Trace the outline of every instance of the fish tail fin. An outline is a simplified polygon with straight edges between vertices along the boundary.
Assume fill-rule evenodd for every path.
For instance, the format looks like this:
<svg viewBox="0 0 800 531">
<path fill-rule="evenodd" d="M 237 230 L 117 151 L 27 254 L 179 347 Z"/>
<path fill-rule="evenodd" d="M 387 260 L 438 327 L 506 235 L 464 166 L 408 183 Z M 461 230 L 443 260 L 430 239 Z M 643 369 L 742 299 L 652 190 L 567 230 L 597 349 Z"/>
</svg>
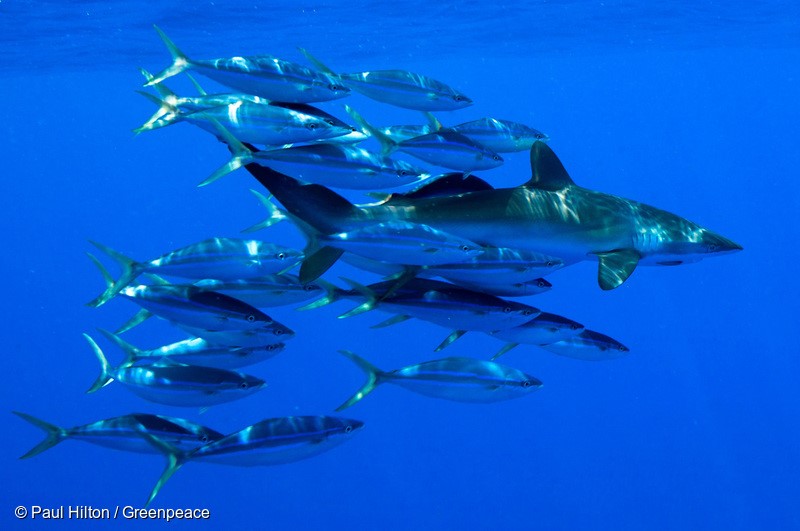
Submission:
<svg viewBox="0 0 800 531">
<path fill-rule="evenodd" d="M 213 118 L 209 118 L 210 122 L 215 125 L 218 131 L 218 138 L 222 141 L 227 144 L 232 153 L 232 158 L 224 165 L 218 169 L 210 176 L 197 186 L 202 187 L 212 183 L 230 173 L 254 161 L 253 152 L 240 141 L 233 136 L 223 125 Z"/>
<path fill-rule="evenodd" d="M 122 350 L 125 355 L 125 360 L 124 364 L 132 363 L 141 357 L 141 350 L 124 340 L 117 335 L 104 329 L 98 328 L 97 330 L 102 334 L 110 341 L 117 345 Z"/>
<path fill-rule="evenodd" d="M 336 411 L 341 411 L 353 405 L 358 402 L 375 389 L 382 381 L 387 374 L 353 352 L 346 350 L 339 350 L 339 352 L 355 363 L 360 368 L 367 374 L 367 380 L 363 386 L 347 400 L 336 409 Z"/>
<path fill-rule="evenodd" d="M 389 155 L 397 149 L 397 143 L 390 137 L 368 122 L 356 111 L 348 105 L 345 105 L 345 111 L 349 114 L 362 130 L 362 132 L 375 138 L 381 144 L 381 153 L 384 155 Z"/>
<path fill-rule="evenodd" d="M 299 311 L 303 311 L 315 309 L 332 303 L 340 299 L 339 288 L 333 284 L 323 279 L 319 279 L 315 282 L 326 291 L 326 295 L 318 299 L 296 309 Z"/>
<path fill-rule="evenodd" d="M 445 128 L 441 123 L 433 114 L 429 112 L 424 113 L 428 121 L 429 126 L 430 126 L 432 131 L 439 131 Z"/>
<path fill-rule="evenodd" d="M 503 346 L 491 359 L 492 361 L 507 353 L 508 352 L 519 345 L 519 343 L 510 342 Z"/>
<path fill-rule="evenodd" d="M 93 384 L 86 392 L 89 393 L 93 393 L 112 382 L 114 378 L 112 375 L 112 369 L 103 352 L 97 344 L 88 334 L 84 333 L 83 336 L 87 341 L 94 352 L 99 361 L 101 366 L 101 370 L 100 374 Z"/>
<path fill-rule="evenodd" d="M 265 229 L 281 221 L 288 219 L 288 217 L 285 211 L 275 206 L 275 205 L 271 200 L 272 196 L 267 196 L 253 189 L 250 189 L 251 193 L 258 199 L 267 211 L 267 217 L 262 221 L 242 230 L 241 233 L 250 233 Z"/>
<path fill-rule="evenodd" d="M 460 338 L 468 331 L 465 330 L 455 330 L 440 343 L 434 350 L 438 352 L 442 350 L 447 347 Z"/>
<path fill-rule="evenodd" d="M 348 283 L 353 289 L 357 291 L 367 299 L 364 303 L 337 317 L 343 319 L 364 313 L 375 308 L 379 301 L 379 298 L 373 290 L 351 279 L 342 277 L 342 280 Z"/>
<path fill-rule="evenodd" d="M 151 130 L 171 125 L 180 119 L 180 113 L 177 105 L 177 96 L 168 88 L 162 84 L 153 86 L 158 93 L 158 97 L 147 92 L 135 91 L 159 107 L 156 112 L 141 126 L 132 131 L 137 134 L 145 131 Z M 142 67 L 140 71 L 147 81 L 153 80 L 153 75 Z"/>
<path fill-rule="evenodd" d="M 305 49 L 301 47 L 297 48 L 315 68 L 322 72 L 326 74 L 336 76 L 335 72 Z"/>
<path fill-rule="evenodd" d="M 187 77 L 195 88 L 195 89 L 198 93 L 201 96 L 207 96 L 207 93 L 193 76 L 187 73 Z"/>
<path fill-rule="evenodd" d="M 185 464 L 187 457 L 186 453 L 163 440 L 147 432 L 143 432 L 142 436 L 146 438 L 148 442 L 164 455 L 167 461 L 163 472 L 151 491 L 145 506 L 146 509 L 157 495 L 166 482 Z"/>
<path fill-rule="evenodd" d="M 45 439 L 19 458 L 22 459 L 27 459 L 35 456 L 56 445 L 68 437 L 68 431 L 60 427 L 46 422 L 31 415 L 15 411 L 13 411 L 14 414 L 27 421 L 37 427 L 45 431 L 46 435 Z"/>
<path fill-rule="evenodd" d="M 158 26 L 154 25 L 154 28 L 166 46 L 173 59 L 173 63 L 168 67 L 157 74 L 153 78 L 146 82 L 144 86 L 151 86 L 156 85 L 168 78 L 176 75 L 182 72 L 191 66 L 191 61 L 167 36 Z"/>
<path fill-rule="evenodd" d="M 154 315 L 148 310 L 142 308 L 127 321 L 116 330 L 114 334 L 121 334 L 137 326 Z"/>
<path fill-rule="evenodd" d="M 109 247 L 94 241 L 89 240 L 91 244 L 104 253 L 119 263 L 122 270 L 120 277 L 110 285 L 107 288 L 102 294 L 92 301 L 87 304 L 95 308 L 104 304 L 130 283 L 141 273 L 143 266 L 139 263 Z M 107 271 L 97 259 L 93 255 L 88 254 L 103 275 L 107 283 L 110 277 Z"/>
</svg>

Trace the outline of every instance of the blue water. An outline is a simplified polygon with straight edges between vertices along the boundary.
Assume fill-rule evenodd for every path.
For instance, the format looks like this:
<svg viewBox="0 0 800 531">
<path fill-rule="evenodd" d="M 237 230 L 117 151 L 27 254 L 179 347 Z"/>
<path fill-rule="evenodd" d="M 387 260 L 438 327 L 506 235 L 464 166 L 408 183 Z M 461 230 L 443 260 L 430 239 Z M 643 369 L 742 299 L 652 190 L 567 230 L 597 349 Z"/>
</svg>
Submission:
<svg viewBox="0 0 800 531">
<path fill-rule="evenodd" d="M 386 369 L 435 358 L 432 349 L 449 331 L 414 321 L 379 330 L 370 329 L 385 313 L 337 320 L 346 303 L 303 314 L 284 307 L 268 312 L 298 332 L 282 355 L 248 371 L 269 381 L 269 388 L 247 399 L 198 412 L 146 403 L 116 384 L 86 396 L 99 368 L 80 333 L 118 326 L 136 310 L 121 299 L 96 310 L 83 305 L 102 289 L 102 280 L 85 255 L 92 238 L 142 260 L 211 236 L 234 236 L 264 214 L 247 189 L 259 185 L 242 170 L 202 190 L 194 186 L 227 159 L 227 151 L 206 133 L 185 123 L 136 137 L 130 132 L 153 112 L 151 104 L 133 92 L 141 86 L 140 65 L 154 71 L 168 65 L 168 55 L 150 25 L 157 22 L 187 53 L 198 58 L 259 53 L 300 61 L 296 46 L 303 46 L 341 72 L 398 67 L 430 75 L 456 86 L 477 104 L 439 117 L 449 125 L 488 115 L 524 122 L 551 135 L 551 145 L 578 184 L 655 205 L 703 224 L 745 246 L 743 252 L 676 268 L 639 268 L 620 289 L 603 293 L 596 285 L 596 263 L 582 263 L 551 275 L 553 291 L 525 301 L 615 337 L 632 349 L 627 358 L 595 363 L 563 358 L 532 347 L 520 347 L 503 359 L 544 381 L 541 391 L 514 401 L 483 406 L 437 401 L 387 385 L 346 412 L 367 427 L 344 445 L 313 459 L 272 468 L 233 468 L 189 462 L 164 488 L 153 506 L 209 508 L 210 521 L 168 525 L 212 528 L 563 529 L 800 529 L 797 511 L 800 435 L 798 260 L 800 10 L 793 2 L 593 2 L 419 3 L 399 1 L 376 9 L 371 2 L 261 4 L 230 2 L 160 2 L 0 2 L 3 185 L 3 352 L 0 511 L 7 526 L 16 506 L 141 506 L 163 466 L 160 456 L 127 454 L 69 440 L 29 461 L 16 459 L 40 440 L 41 432 L 9 413 L 13 408 L 67 427 L 136 411 L 181 415 L 228 433 L 270 416 L 329 413 L 362 384 L 362 373 L 335 350 L 354 350 Z M 354 96 L 345 101 L 382 124 L 418 122 L 419 115 Z M 527 154 L 508 154 L 504 167 L 482 175 L 498 186 L 516 186 L 529 176 Z M 132 343 L 150 348 L 181 337 L 164 323 L 148 322 L 126 335 Z M 469 334 L 450 348 L 450 355 L 489 357 L 501 344 L 483 334 Z M 302 239 L 287 223 L 258 234 L 263 239 L 302 247 Z M 168 82 L 180 93 L 192 91 L 184 78 Z M 320 106 L 344 118 L 340 102 Z M 167 526 L 165 522 L 138 522 L 141 527 Z M 354 273 L 342 266 L 331 276 Z"/>
</svg>

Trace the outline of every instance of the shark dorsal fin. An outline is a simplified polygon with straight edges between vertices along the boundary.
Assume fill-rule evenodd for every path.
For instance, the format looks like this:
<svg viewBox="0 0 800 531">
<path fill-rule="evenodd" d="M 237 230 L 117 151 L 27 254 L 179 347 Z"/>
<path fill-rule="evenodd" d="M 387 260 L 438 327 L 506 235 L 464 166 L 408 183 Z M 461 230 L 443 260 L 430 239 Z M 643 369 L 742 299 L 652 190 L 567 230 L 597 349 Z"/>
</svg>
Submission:
<svg viewBox="0 0 800 531">
<path fill-rule="evenodd" d="M 574 183 L 556 155 L 546 143 L 537 140 L 533 145 L 530 152 L 531 172 L 531 178 L 524 186 L 544 189 L 542 190 L 555 191 L 560 190 Z"/>
<path fill-rule="evenodd" d="M 640 256 L 637 251 L 630 249 L 615 250 L 617 251 L 597 253 L 599 259 L 598 282 L 600 286 L 603 290 L 612 290 L 624 283 L 634 270 L 639 262 Z"/>
</svg>

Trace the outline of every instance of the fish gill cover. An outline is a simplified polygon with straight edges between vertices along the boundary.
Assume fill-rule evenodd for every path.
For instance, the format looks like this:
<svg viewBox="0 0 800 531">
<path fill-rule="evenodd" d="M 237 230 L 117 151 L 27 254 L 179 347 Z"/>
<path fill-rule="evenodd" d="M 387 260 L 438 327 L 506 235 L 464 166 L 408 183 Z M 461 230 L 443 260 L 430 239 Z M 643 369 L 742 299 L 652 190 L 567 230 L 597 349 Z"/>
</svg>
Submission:
<svg viewBox="0 0 800 531">
<path fill-rule="evenodd" d="M 413 71 L 400 69 L 380 57 L 336 55 L 332 60 L 310 45 L 288 56 L 201 54 L 193 48 L 198 41 L 214 42 L 214 34 L 196 32 L 188 45 L 173 37 L 170 23 L 155 28 L 166 49 L 160 70 L 142 71 L 136 91 L 155 109 L 142 115 L 136 131 L 145 158 L 150 145 L 175 143 L 166 161 L 151 151 L 148 175 L 131 175 L 120 160 L 99 199 L 139 218 L 129 238 L 94 225 L 89 211 L 81 235 L 91 240 L 85 285 L 96 285 L 90 298 L 99 331 L 74 329 L 66 333 L 88 332 L 80 365 L 63 381 L 87 386 L 102 414 L 80 412 L 78 426 L 62 426 L 60 419 L 15 413 L 44 432 L 44 439 L 21 457 L 34 457 L 65 440 L 85 441 L 125 466 L 92 470 L 65 462 L 54 474 L 83 485 L 115 475 L 113 498 L 138 506 L 208 505 L 236 522 L 234 493 L 258 488 L 267 511 L 277 488 L 272 469 L 258 473 L 238 469 L 286 464 L 281 498 L 323 520 L 325 511 L 340 512 L 348 497 L 337 498 L 337 509 L 300 506 L 313 492 L 392 488 L 393 476 L 438 478 L 447 499 L 475 479 L 469 471 L 513 454 L 523 480 L 507 478 L 497 496 L 518 498 L 551 453 L 569 463 L 568 452 L 531 440 L 564 423 L 574 426 L 571 450 L 587 453 L 593 446 L 591 431 L 604 424 L 591 400 L 607 403 L 615 393 L 633 397 L 643 389 L 634 372 L 619 372 L 630 357 L 651 356 L 671 333 L 660 330 L 674 309 L 645 300 L 629 306 L 625 291 L 649 289 L 648 284 L 680 282 L 694 304 L 719 293 L 680 266 L 743 250 L 726 215 L 725 193 L 699 218 L 727 236 L 662 208 L 655 176 L 639 202 L 610 192 L 637 180 L 623 171 L 605 180 L 595 168 L 616 171 L 614 140 L 598 129 L 592 142 L 607 146 L 589 156 L 534 116 L 547 98 L 536 94 L 511 106 L 500 104 L 506 88 L 491 83 L 491 68 Z M 421 520 L 470 524 L 428 496 Z M 473 525 L 520 521 L 495 504 Z M 60 379 L 47 387 L 47 396 L 59 400 L 68 392 Z M 170 477 L 189 462 L 192 475 L 198 486 Z M 190 238 L 168 240 L 161 234 L 188 224 Z M 166 183 L 155 202 L 146 200 L 152 178 Z M 648 315 L 649 330 L 631 328 L 634 312 Z M 243 206 L 252 187 L 262 212 Z M 714 260 L 705 270 L 725 272 L 726 263 Z M 700 189 L 717 177 L 695 174 Z M 64 356 L 79 358 L 81 349 L 72 343 Z M 94 360 L 96 373 L 84 369 L 83 358 Z M 78 490 L 69 494 L 70 503 L 84 503 Z M 143 454 L 139 461 L 108 449 Z M 242 219 L 241 233 L 232 230 L 230 219 Z M 130 81 L 140 75 L 137 64 L 130 64 Z M 674 149 L 656 141 L 651 152 Z M 138 309 L 108 325 L 128 307 Z M 52 452 L 82 452 L 77 445 Z M 153 475 L 128 473 L 144 466 Z M 582 470 L 561 464 L 578 477 Z M 644 437 L 634 426 L 626 434 Z M 190 199 L 193 211 L 179 206 Z M 651 392 L 676 392 L 661 386 Z"/>
</svg>

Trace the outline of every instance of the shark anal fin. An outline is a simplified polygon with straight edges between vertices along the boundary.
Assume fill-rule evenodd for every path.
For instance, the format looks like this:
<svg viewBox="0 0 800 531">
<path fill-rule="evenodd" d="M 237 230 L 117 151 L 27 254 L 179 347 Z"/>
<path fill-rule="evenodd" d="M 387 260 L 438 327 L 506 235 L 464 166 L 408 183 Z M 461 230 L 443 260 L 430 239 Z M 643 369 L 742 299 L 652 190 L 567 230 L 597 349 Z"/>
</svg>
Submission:
<svg viewBox="0 0 800 531">
<path fill-rule="evenodd" d="M 616 288 L 626 281 L 633 272 L 639 262 L 640 256 L 637 251 L 630 249 L 625 249 L 608 252 L 596 253 L 599 259 L 598 280 L 600 287 L 604 290 L 611 290 Z"/>
<path fill-rule="evenodd" d="M 328 270 L 343 254 L 343 250 L 327 246 L 324 246 L 303 260 L 300 270 L 299 275 L 300 282 L 304 284 L 315 280 Z"/>
</svg>

